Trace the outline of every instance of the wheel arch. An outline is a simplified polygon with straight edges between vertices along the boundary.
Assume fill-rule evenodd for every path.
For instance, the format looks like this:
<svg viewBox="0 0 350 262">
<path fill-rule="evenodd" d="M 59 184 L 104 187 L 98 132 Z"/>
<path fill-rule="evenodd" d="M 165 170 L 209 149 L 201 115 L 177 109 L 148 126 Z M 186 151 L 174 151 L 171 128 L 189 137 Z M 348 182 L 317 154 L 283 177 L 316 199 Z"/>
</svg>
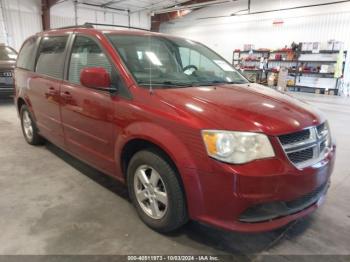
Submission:
<svg viewBox="0 0 350 262">
<path fill-rule="evenodd" d="M 185 145 L 174 133 L 169 130 L 155 124 L 142 122 L 144 123 L 135 123 L 124 129 L 122 134 L 118 135 L 115 147 L 115 154 L 117 162 L 121 168 L 121 171 L 125 179 L 125 172 L 128 164 L 133 154 L 143 149 L 149 148 L 153 148 L 163 153 L 177 170 L 181 174 L 181 167 L 185 166 L 190 168 L 195 166 L 195 164 L 190 153 Z"/>
<path fill-rule="evenodd" d="M 20 115 L 20 111 L 23 105 L 26 105 L 31 113 L 34 120 L 36 121 L 36 116 L 33 110 L 31 101 L 30 100 L 28 96 L 19 96 L 16 100 L 16 107 L 18 114 L 19 117 Z"/>
<path fill-rule="evenodd" d="M 162 155 L 171 166 L 176 169 L 176 170 L 179 174 L 179 170 L 177 166 L 171 157 L 168 152 L 165 151 L 162 147 L 150 140 L 148 140 L 144 138 L 134 138 L 130 140 L 123 146 L 120 156 L 120 159 L 121 167 L 124 177 L 126 177 L 127 168 L 130 161 L 133 156 L 138 152 L 144 150 L 148 150 L 153 151 Z"/>
<path fill-rule="evenodd" d="M 25 105 L 26 105 L 26 101 L 21 97 L 20 96 L 17 100 L 17 110 L 19 115 L 22 106 Z"/>
<path fill-rule="evenodd" d="M 121 177 L 120 178 L 126 182 L 127 166 L 133 155 L 137 152 L 144 149 L 150 148 L 162 153 L 165 157 L 167 161 L 175 170 L 184 193 L 189 211 L 191 213 L 191 200 L 196 192 L 200 192 L 200 185 L 196 183 L 194 186 L 193 181 L 193 177 L 188 177 L 188 169 L 195 168 L 196 164 L 190 152 L 185 143 L 179 136 L 175 134 L 176 130 L 167 129 L 154 123 L 144 122 L 137 122 L 125 128 L 120 135 L 117 136 L 115 151 L 117 169 Z"/>
<path fill-rule="evenodd" d="M 161 156 L 175 171 L 176 177 L 180 184 L 184 197 L 186 201 L 185 202 L 186 210 L 188 210 L 188 198 L 185 185 L 184 180 L 178 167 L 168 152 L 159 145 L 150 140 L 143 138 L 133 138 L 126 143 L 123 148 L 120 155 L 120 163 L 123 175 L 127 184 L 127 169 L 130 161 L 135 154 L 143 150 L 148 150 L 157 154 Z"/>
</svg>

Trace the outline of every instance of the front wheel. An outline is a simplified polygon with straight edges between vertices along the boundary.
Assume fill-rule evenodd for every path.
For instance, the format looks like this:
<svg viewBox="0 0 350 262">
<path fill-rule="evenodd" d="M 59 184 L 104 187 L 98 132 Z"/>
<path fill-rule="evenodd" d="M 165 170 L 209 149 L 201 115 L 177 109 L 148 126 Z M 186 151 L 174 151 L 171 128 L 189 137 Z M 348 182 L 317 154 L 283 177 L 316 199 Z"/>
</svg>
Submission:
<svg viewBox="0 0 350 262">
<path fill-rule="evenodd" d="M 164 156 L 159 152 L 151 150 L 145 150 L 137 153 L 133 156 L 128 167 L 127 177 L 129 193 L 132 201 L 141 219 L 150 227 L 160 232 L 167 232 L 175 230 L 187 222 L 187 212 L 184 194 L 175 169 L 170 165 Z"/>
</svg>

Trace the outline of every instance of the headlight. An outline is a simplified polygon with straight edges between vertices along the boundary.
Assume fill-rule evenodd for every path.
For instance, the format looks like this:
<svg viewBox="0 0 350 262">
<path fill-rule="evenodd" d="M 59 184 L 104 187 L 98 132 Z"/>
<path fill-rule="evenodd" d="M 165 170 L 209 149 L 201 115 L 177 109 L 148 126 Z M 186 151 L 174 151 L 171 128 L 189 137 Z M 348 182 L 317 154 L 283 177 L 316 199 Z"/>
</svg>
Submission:
<svg viewBox="0 0 350 262">
<path fill-rule="evenodd" d="M 327 134 L 326 145 L 324 145 L 328 148 L 331 148 L 332 144 L 332 140 L 331 133 L 328 121 L 326 121 L 325 124 L 325 130 Z"/>
<path fill-rule="evenodd" d="M 268 138 L 266 135 L 258 133 L 244 132 L 223 131 L 217 130 L 203 130 L 202 135 L 207 151 L 208 155 L 212 157 L 221 161 L 230 163 L 239 164 L 246 163 L 256 159 L 260 159 L 265 158 L 274 157 L 275 155 L 274 151 Z"/>
</svg>

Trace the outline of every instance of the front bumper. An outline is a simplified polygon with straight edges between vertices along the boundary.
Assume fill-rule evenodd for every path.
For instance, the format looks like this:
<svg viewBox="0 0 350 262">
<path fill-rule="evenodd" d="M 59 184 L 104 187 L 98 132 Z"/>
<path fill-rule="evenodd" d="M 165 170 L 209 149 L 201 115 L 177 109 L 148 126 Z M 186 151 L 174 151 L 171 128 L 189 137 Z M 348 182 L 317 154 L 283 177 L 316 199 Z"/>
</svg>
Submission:
<svg viewBox="0 0 350 262">
<path fill-rule="evenodd" d="M 330 176 L 333 170 L 335 157 L 335 146 L 333 146 L 324 159 L 312 166 L 300 170 L 295 167 L 285 158 L 276 158 L 256 161 L 242 165 L 230 165 L 213 160 L 212 165 L 215 165 L 215 172 L 209 173 L 203 171 L 192 169 L 185 170 L 185 175 L 186 179 L 185 184 L 189 209 L 190 217 L 195 220 L 215 226 L 226 230 L 246 232 L 255 232 L 268 231 L 285 225 L 296 219 L 300 218 L 309 214 L 315 210 L 319 205 L 325 194 L 330 180 Z M 326 187 L 304 206 L 300 205 L 292 212 L 285 214 L 268 217 L 266 219 L 250 217 L 250 222 L 241 218 L 250 210 L 260 206 L 268 206 L 272 203 L 292 203 L 317 190 L 322 187 Z"/>
<path fill-rule="evenodd" d="M 289 201 L 276 201 L 265 203 L 258 204 L 249 208 L 242 213 L 239 218 L 240 222 L 254 223 L 258 223 L 268 221 L 282 217 L 288 216 L 299 212 L 311 206 L 316 203 L 325 196 L 330 184 L 328 180 L 327 182 L 309 193 L 305 195 Z"/>
</svg>

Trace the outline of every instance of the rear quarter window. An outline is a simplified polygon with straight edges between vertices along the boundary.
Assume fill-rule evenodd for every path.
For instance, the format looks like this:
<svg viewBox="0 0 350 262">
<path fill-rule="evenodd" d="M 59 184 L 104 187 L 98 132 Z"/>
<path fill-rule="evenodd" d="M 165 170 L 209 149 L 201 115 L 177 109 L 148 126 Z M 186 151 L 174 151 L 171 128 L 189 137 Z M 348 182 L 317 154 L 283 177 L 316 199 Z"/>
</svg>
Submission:
<svg viewBox="0 0 350 262">
<path fill-rule="evenodd" d="M 44 37 L 41 41 L 39 48 L 37 61 L 36 66 L 36 72 L 56 78 L 62 79 L 63 77 L 65 56 L 64 54 L 68 38 L 68 36 L 54 36 L 50 37 Z"/>
<path fill-rule="evenodd" d="M 36 44 L 37 38 L 33 37 L 33 38 L 28 39 L 24 44 L 19 53 L 17 61 L 17 67 L 33 71 L 34 69 L 35 60 L 36 50 Z"/>
</svg>

